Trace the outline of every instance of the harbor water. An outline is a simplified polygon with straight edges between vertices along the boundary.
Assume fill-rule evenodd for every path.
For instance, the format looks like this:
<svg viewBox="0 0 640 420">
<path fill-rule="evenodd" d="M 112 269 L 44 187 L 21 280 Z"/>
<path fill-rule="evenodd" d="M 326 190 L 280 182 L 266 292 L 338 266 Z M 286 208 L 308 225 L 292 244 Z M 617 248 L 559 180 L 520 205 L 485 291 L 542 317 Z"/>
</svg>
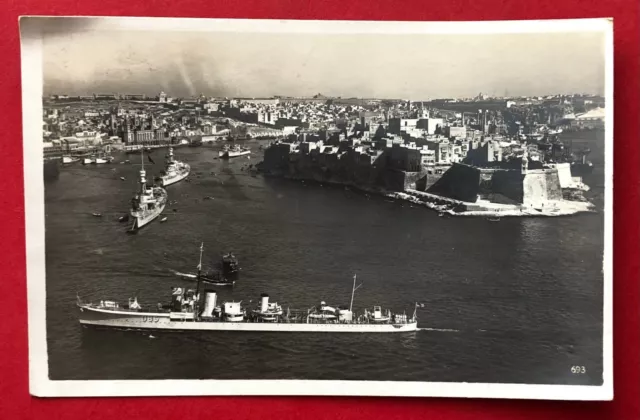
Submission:
<svg viewBox="0 0 640 420">
<path fill-rule="evenodd" d="M 50 378 L 55 380 L 106 379 L 315 379 L 423 381 L 598 385 L 602 383 L 603 213 L 551 218 L 504 218 L 497 223 L 481 218 L 448 218 L 421 207 L 340 188 L 252 176 L 245 167 L 260 161 L 259 141 L 251 141 L 252 157 L 225 161 L 216 159 L 219 147 L 177 148 L 174 155 L 192 166 L 191 180 L 167 187 L 170 203 L 165 210 L 166 222 L 155 221 L 136 234 L 126 234 L 127 225 L 117 219 L 127 213 L 137 182 L 140 156 L 120 154 L 112 164 L 93 166 L 74 165 L 45 172 L 46 208 L 47 326 Z M 201 242 L 205 242 L 204 262 L 215 267 L 223 253 L 231 251 L 238 257 L 242 271 L 234 287 L 216 287 L 220 300 L 241 300 L 244 306 L 255 306 L 262 292 L 285 307 L 305 310 L 324 301 L 333 306 L 349 304 L 354 273 L 364 285 L 355 294 L 354 309 L 358 311 L 376 305 L 411 314 L 416 301 L 424 305 L 417 310 L 419 331 L 405 334 L 290 334 L 221 332 L 199 333 L 150 333 L 84 329 L 77 320 L 76 293 L 86 300 L 116 300 L 123 303 L 135 295 L 143 306 L 169 302 L 171 286 L 192 286 L 192 282 L 176 277 L 173 271 L 195 272 Z M 587 181 L 593 186 L 592 196 L 603 205 L 602 135 L 593 133 L 578 133 L 592 148 L 595 173 Z M 165 149 L 151 153 L 154 164 L 144 163 L 150 180 L 163 169 Z M 571 373 L 575 365 L 585 367 L 585 374 Z"/>
</svg>

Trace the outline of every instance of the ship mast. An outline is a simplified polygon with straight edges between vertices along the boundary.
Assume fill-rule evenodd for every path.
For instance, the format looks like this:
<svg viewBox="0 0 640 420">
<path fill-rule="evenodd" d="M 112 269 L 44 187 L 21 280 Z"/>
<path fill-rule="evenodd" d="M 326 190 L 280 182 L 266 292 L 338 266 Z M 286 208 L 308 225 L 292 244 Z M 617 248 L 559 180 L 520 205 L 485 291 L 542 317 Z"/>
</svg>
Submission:
<svg viewBox="0 0 640 420">
<path fill-rule="evenodd" d="M 146 172 L 144 169 L 144 148 L 142 148 L 141 151 L 141 165 L 142 163 L 141 169 L 139 173 L 140 174 L 141 194 L 145 194 L 146 190 Z"/>
<path fill-rule="evenodd" d="M 201 244 L 200 250 L 200 254 L 199 263 L 197 267 L 198 271 L 197 272 L 197 280 L 195 296 L 196 301 L 194 306 L 195 314 L 194 313 L 195 318 L 198 318 L 199 314 L 199 302 L 200 298 L 199 293 L 200 293 L 201 271 L 202 265 L 203 245 L 203 241 Z"/>
<path fill-rule="evenodd" d="M 350 304 L 349 311 L 352 312 L 352 308 L 354 297 L 355 291 L 363 285 L 361 284 L 356 287 L 356 280 L 357 276 L 355 273 L 353 279 L 353 284 L 351 300 Z"/>
</svg>

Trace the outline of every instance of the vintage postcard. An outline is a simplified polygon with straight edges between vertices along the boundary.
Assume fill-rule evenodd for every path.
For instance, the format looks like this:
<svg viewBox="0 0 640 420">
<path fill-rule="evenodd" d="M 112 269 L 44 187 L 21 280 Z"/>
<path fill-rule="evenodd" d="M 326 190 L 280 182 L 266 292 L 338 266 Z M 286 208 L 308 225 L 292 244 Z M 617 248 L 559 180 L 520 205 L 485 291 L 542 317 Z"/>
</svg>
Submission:
<svg viewBox="0 0 640 420">
<path fill-rule="evenodd" d="M 66 17 L 22 17 L 21 27 L 25 189 L 31 394 L 39 396 L 294 395 L 431 396 L 587 400 L 612 400 L 612 341 L 613 21 L 608 19 L 501 22 L 375 22 Z"/>
</svg>

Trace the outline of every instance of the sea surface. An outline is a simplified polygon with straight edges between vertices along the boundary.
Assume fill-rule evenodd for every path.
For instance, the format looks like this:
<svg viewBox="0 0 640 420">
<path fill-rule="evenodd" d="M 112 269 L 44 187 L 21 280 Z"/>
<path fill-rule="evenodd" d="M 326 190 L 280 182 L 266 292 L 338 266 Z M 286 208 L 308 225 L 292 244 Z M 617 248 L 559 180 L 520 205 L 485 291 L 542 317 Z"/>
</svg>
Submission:
<svg viewBox="0 0 640 420">
<path fill-rule="evenodd" d="M 125 234 L 126 226 L 117 220 L 127 212 L 140 167 L 138 155 L 119 154 L 112 165 L 60 167 L 58 171 L 45 171 L 46 206 L 47 330 L 50 378 L 54 380 L 87 379 L 318 379 L 423 381 L 598 385 L 602 383 L 603 249 L 603 212 L 556 218 L 507 218 L 495 223 L 482 218 L 447 218 L 427 209 L 335 187 L 250 176 L 245 167 L 260 161 L 259 141 L 251 141 L 252 157 L 225 162 L 214 158 L 220 145 L 176 149 L 176 157 L 193 165 L 191 181 L 168 186 L 169 199 L 178 201 L 165 209 L 166 223 L 153 223 L 135 235 Z M 223 252 L 234 251 L 243 269 L 235 287 L 218 287 L 219 300 L 238 300 L 253 306 L 264 291 L 285 307 L 307 309 L 323 300 L 332 305 L 349 304 L 353 275 L 364 285 L 355 293 L 354 310 L 379 304 L 394 311 L 412 313 L 415 301 L 425 305 L 417 310 L 420 331 L 404 334 L 277 334 L 224 332 L 194 333 L 144 333 L 81 328 L 77 318 L 76 293 L 86 300 L 114 299 L 123 303 L 136 294 L 143 305 L 169 301 L 171 287 L 192 285 L 170 271 L 195 272 L 201 241 L 205 244 L 205 263 L 215 267 Z M 601 133 L 569 134 L 591 146 L 596 172 L 587 180 L 593 187 L 592 195 L 601 206 L 603 194 L 603 141 Z M 144 163 L 150 179 L 162 169 L 165 150 L 152 152 L 154 164 Z M 572 374 L 571 366 L 584 366 L 586 374 Z"/>
</svg>

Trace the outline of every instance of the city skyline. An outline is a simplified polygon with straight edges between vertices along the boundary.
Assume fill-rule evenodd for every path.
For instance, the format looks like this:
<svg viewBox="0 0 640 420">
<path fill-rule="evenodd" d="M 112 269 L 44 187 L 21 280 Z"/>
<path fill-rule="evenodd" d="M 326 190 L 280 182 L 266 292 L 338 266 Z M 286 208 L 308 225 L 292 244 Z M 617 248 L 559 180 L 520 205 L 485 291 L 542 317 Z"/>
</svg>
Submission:
<svg viewBox="0 0 640 420">
<path fill-rule="evenodd" d="M 346 35 L 324 34 L 158 32 L 138 31 L 95 31 L 84 28 L 80 31 L 56 32 L 43 37 L 43 60 L 44 94 L 88 95 L 95 93 L 137 93 L 155 97 L 161 90 L 177 97 L 207 96 L 232 97 L 315 96 L 424 100 L 432 98 L 476 97 L 481 92 L 490 96 L 540 96 L 576 93 L 604 95 L 604 33 L 574 33 L 498 34 L 468 35 L 418 34 L 405 35 L 355 34 Z"/>
</svg>

